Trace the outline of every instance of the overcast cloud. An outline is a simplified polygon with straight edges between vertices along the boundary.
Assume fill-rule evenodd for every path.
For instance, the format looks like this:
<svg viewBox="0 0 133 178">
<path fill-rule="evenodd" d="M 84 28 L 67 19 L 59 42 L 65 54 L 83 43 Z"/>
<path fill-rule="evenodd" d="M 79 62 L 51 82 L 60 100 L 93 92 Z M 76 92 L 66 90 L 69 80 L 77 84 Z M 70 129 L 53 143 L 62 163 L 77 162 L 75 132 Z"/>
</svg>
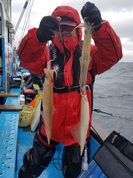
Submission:
<svg viewBox="0 0 133 178">
<path fill-rule="evenodd" d="M 101 12 L 102 16 L 102 18 L 109 21 L 111 25 L 120 37 L 122 42 L 123 49 L 123 53 L 124 55 L 122 61 L 128 61 L 133 62 L 133 0 L 93 0 L 89 2 L 92 2 L 98 7 Z M 40 21 L 42 17 L 46 15 L 50 15 L 53 10 L 59 5 L 70 5 L 77 9 L 80 13 L 80 11 L 84 3 L 88 1 L 84 0 L 51 0 L 47 1 L 41 0 L 34 0 L 34 3 L 31 12 L 30 18 L 30 22 L 28 28 L 37 27 L 38 27 Z M 23 7 L 26 0 L 22 0 L 20 1 L 16 0 L 12 0 L 12 8 L 13 12 L 12 17 L 13 25 L 15 26 L 18 20 Z M 23 19 L 21 24 L 22 25 L 20 25 L 15 37 L 18 41 L 20 37 L 21 30 L 23 23 Z"/>
</svg>

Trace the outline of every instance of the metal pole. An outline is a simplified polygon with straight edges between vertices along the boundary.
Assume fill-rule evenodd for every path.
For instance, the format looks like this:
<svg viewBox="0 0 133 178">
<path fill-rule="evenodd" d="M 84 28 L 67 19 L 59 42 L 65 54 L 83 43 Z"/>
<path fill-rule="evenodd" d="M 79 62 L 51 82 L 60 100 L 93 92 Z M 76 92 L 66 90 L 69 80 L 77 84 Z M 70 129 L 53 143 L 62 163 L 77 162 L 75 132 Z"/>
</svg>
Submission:
<svg viewBox="0 0 133 178">
<path fill-rule="evenodd" d="M 27 0 L 24 5 L 21 13 L 18 21 L 15 27 L 14 34 L 15 36 L 16 33 L 22 18 L 25 11 L 27 7 L 28 3 L 29 0 Z"/>
</svg>

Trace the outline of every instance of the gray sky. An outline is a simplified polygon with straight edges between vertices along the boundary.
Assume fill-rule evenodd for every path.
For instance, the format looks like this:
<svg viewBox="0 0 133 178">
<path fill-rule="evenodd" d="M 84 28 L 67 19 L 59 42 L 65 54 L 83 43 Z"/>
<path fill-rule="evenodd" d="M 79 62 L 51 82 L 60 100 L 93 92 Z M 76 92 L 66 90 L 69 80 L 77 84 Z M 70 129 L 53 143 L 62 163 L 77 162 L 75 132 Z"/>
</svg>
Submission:
<svg viewBox="0 0 133 178">
<path fill-rule="evenodd" d="M 120 37 L 122 42 L 123 50 L 123 59 L 120 61 L 127 62 L 125 61 L 133 62 L 133 0 L 93 0 L 89 2 L 92 2 L 98 7 L 101 12 L 102 16 L 103 19 L 109 21 L 111 25 Z M 38 27 L 39 23 L 43 16 L 48 15 L 50 15 L 53 10 L 59 5 L 70 5 L 77 9 L 80 12 L 84 3 L 88 1 L 84 0 L 51 0 L 47 1 L 43 0 L 34 0 L 34 3 L 32 8 L 31 11 L 29 23 L 27 30 L 30 28 L 34 27 Z M 12 11 L 13 9 L 12 20 L 14 26 L 15 26 L 19 18 L 22 11 L 22 9 L 26 0 L 22 0 L 20 1 L 16 0 L 12 0 Z M 21 33 L 24 19 L 25 19 L 26 12 L 25 12 L 15 37 L 16 41 L 17 41 L 16 44 L 18 44 L 18 42 L 21 38 Z"/>
</svg>

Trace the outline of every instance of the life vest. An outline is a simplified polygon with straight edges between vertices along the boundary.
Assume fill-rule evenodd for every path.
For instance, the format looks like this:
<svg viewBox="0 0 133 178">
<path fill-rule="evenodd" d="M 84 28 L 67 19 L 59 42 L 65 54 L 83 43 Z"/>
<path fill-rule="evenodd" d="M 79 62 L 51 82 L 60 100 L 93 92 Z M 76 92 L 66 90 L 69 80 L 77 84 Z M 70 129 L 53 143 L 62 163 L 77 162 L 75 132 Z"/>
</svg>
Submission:
<svg viewBox="0 0 133 178">
<path fill-rule="evenodd" d="M 81 41 L 80 45 L 79 45 L 74 53 L 73 61 L 72 66 L 73 80 L 73 84 L 70 86 L 64 86 L 64 77 L 63 73 L 64 63 L 64 59 L 63 54 L 61 54 L 57 47 L 55 45 L 51 44 L 50 47 L 50 51 L 51 59 L 55 59 L 53 60 L 52 61 L 52 68 L 58 73 L 56 77 L 55 75 L 54 86 L 53 93 L 62 93 L 69 92 L 77 90 L 79 91 L 80 88 L 79 87 L 80 68 L 80 63 L 81 55 L 82 51 L 83 41 Z M 92 70 L 88 68 L 87 80 L 86 87 L 87 91 L 89 88 L 91 92 L 91 98 L 92 108 L 93 106 L 93 87 L 95 79 L 94 75 Z"/>
<path fill-rule="evenodd" d="M 72 131 L 75 126 L 79 123 L 80 119 L 80 113 L 81 99 L 79 83 L 80 71 L 80 60 L 82 48 L 82 42 L 77 48 L 73 55 L 72 68 L 71 67 L 72 73 L 73 83 L 70 84 L 72 85 L 65 85 L 64 82 L 64 66 L 66 65 L 64 62 L 64 57 L 63 55 L 58 49 L 55 45 L 51 44 L 50 47 L 50 53 L 52 61 L 51 67 L 55 70 L 57 71 L 57 75 L 54 76 L 54 82 L 53 86 L 54 86 L 53 90 L 54 94 L 54 100 L 53 105 L 55 110 L 53 114 L 52 125 L 52 132 L 51 139 L 57 141 L 57 142 L 61 142 L 67 145 L 75 144 L 76 140 L 73 135 Z M 94 79 L 93 74 L 91 70 L 88 70 L 86 88 L 86 93 L 88 98 L 89 104 L 90 115 L 88 131 L 87 137 L 89 137 L 90 133 L 90 129 L 92 122 L 92 117 L 93 87 Z M 42 124 L 38 135 L 40 142 L 46 135 L 45 130 L 45 126 L 46 125 Z M 68 58 L 70 60 L 69 55 Z"/>
</svg>

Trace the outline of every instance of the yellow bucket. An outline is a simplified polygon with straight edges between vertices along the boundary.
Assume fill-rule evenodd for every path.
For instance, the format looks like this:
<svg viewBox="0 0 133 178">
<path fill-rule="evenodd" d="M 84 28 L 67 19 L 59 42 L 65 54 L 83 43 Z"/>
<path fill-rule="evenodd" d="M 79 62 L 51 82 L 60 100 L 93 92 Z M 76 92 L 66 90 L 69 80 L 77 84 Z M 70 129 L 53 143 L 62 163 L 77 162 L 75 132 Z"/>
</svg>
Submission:
<svg viewBox="0 0 133 178">
<path fill-rule="evenodd" d="M 32 106 L 24 105 L 22 109 L 23 110 L 19 112 L 19 125 L 17 126 L 22 127 L 26 127 L 30 125 L 31 121 L 33 115 L 35 110 Z"/>
</svg>

